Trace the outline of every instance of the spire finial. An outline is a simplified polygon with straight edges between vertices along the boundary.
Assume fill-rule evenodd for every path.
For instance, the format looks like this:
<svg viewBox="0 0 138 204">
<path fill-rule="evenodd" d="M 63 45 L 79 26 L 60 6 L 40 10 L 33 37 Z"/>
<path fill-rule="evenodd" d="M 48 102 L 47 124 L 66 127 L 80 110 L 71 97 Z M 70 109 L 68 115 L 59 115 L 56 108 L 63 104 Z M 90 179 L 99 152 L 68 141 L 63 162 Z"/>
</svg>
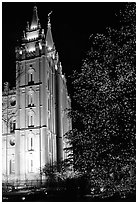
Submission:
<svg viewBox="0 0 138 204">
<path fill-rule="evenodd" d="M 38 7 L 34 6 L 33 11 L 33 15 L 31 25 L 31 29 L 34 29 L 38 27 L 39 20 L 37 12 L 37 8 Z"/>
<path fill-rule="evenodd" d="M 50 15 L 51 15 L 53 11 L 52 10 L 49 14 L 48 12 L 48 27 L 52 26 L 51 25 L 50 20 Z"/>
</svg>

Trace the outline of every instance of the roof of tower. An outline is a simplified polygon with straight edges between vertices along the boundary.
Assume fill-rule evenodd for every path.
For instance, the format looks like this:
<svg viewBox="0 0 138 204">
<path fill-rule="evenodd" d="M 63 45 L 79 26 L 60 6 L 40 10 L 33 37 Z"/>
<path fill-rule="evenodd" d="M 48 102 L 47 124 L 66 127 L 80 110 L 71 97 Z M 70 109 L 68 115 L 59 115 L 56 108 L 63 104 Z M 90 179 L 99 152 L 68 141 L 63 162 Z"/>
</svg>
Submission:
<svg viewBox="0 0 138 204">
<path fill-rule="evenodd" d="M 37 8 L 38 7 L 34 6 L 33 11 L 33 15 L 31 24 L 30 29 L 34 29 L 38 27 L 39 20 L 37 12 Z"/>
<path fill-rule="evenodd" d="M 52 13 L 51 11 L 48 15 L 48 24 L 47 28 L 48 26 L 47 30 L 46 39 L 46 44 L 49 49 L 52 49 L 54 45 L 52 34 L 51 29 L 50 15 Z"/>
</svg>

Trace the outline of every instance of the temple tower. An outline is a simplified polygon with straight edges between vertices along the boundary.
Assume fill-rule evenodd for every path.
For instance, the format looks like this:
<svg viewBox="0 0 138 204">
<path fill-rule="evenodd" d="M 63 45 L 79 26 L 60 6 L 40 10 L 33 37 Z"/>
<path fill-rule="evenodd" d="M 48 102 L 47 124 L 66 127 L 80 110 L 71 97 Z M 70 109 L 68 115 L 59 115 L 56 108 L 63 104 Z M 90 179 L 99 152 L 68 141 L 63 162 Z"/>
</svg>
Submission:
<svg viewBox="0 0 138 204">
<path fill-rule="evenodd" d="M 37 11 L 36 5 L 33 10 L 33 15 L 31 24 L 27 23 L 27 27 L 23 33 L 22 43 L 16 47 L 16 97 L 17 103 L 15 139 L 15 174 L 17 179 L 22 180 L 43 179 L 41 172 L 45 164 L 49 163 L 52 165 L 54 161 L 59 162 L 68 156 L 62 151 L 66 145 L 63 138 L 64 133 L 68 131 L 71 127 L 71 123 L 67 116 L 66 117 L 65 109 L 70 107 L 70 99 L 68 95 L 65 76 L 62 73 L 62 68 L 53 40 L 51 29 L 50 14 L 48 16 L 48 21 L 46 35 L 40 24 Z"/>
</svg>

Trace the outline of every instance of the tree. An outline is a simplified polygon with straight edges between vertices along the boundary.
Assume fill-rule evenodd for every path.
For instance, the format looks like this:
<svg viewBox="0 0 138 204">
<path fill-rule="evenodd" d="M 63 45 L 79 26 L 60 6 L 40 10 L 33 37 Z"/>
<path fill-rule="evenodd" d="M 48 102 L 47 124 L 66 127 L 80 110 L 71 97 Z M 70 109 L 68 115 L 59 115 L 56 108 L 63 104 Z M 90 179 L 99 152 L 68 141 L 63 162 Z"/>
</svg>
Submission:
<svg viewBox="0 0 138 204">
<path fill-rule="evenodd" d="M 115 174 L 117 173 L 118 182 L 122 182 L 121 174 L 127 165 L 135 167 L 135 128 L 135 110 L 136 106 L 135 101 L 135 59 L 136 55 L 135 44 L 135 3 L 127 3 L 125 9 L 120 12 L 120 25 L 118 29 L 108 28 L 106 35 L 101 34 L 91 35 L 89 43 L 90 47 L 84 60 L 80 72 L 75 71 L 73 77 L 73 85 L 74 91 L 73 102 L 74 106 L 70 113 L 73 123 L 73 129 L 66 134 L 66 136 L 69 140 L 73 148 L 74 156 L 74 168 L 85 174 L 89 175 L 89 177 L 94 177 L 93 181 L 96 185 L 99 181 L 99 184 L 106 183 L 105 181 L 109 181 L 110 184 L 114 185 L 117 180 Z M 131 162 L 133 159 L 133 165 L 130 165 Z M 116 162 L 119 161 L 120 165 Z"/>
</svg>

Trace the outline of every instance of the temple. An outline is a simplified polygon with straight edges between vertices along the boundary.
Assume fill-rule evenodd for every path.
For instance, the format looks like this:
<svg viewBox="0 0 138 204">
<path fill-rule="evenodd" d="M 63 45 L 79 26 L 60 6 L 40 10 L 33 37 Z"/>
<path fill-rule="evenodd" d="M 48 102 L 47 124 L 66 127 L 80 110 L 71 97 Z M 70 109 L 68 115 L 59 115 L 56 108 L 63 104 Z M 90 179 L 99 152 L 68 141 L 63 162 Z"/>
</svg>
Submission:
<svg viewBox="0 0 138 204">
<path fill-rule="evenodd" d="M 67 147 L 67 143 L 63 135 L 72 128 L 71 120 L 67 115 L 67 111 L 71 106 L 71 101 L 67 90 L 66 79 L 62 72 L 62 66 L 57 52 L 55 47 L 52 35 L 50 17 L 50 13 L 48 16 L 48 20 L 46 33 L 42 28 L 38 16 L 37 8 L 36 5 L 33 9 L 33 16 L 30 24 L 27 22 L 26 28 L 23 32 L 23 37 L 20 45 L 15 48 L 16 56 L 16 87 L 12 89 L 9 88 L 9 82 L 4 83 L 4 88 L 2 100 L 2 172 L 3 174 L 2 179 L 3 183 L 8 182 L 8 183 L 18 181 L 18 182 L 31 181 L 42 181 L 46 178 L 42 173 L 43 167 L 48 163 L 52 165 L 55 161 L 60 162 L 68 157 L 68 154 L 63 149 Z"/>
</svg>

